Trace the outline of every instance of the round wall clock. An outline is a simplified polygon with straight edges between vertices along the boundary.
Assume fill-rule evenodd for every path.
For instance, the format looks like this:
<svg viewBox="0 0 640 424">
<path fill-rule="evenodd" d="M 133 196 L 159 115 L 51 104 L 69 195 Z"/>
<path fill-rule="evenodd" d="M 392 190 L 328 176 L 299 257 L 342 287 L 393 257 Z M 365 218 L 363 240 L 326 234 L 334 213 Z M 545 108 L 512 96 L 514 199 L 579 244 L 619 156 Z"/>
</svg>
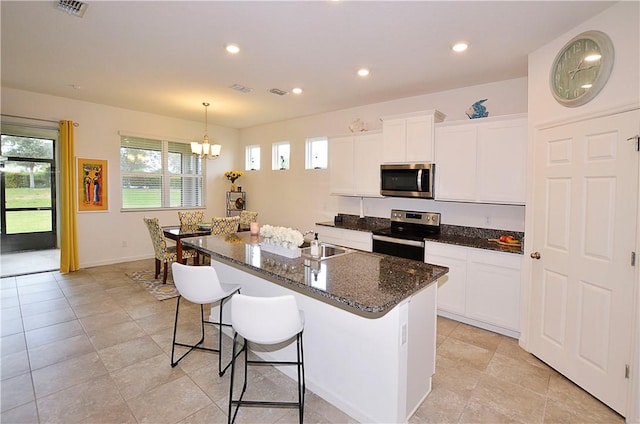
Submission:
<svg viewBox="0 0 640 424">
<path fill-rule="evenodd" d="M 558 53 L 553 63 L 550 74 L 550 88 L 555 99 L 565 107 L 575 107 L 584 105 L 595 97 L 605 85 L 612 71 L 614 60 L 614 49 L 610 38 L 601 31 L 587 31 L 571 39 Z"/>
</svg>

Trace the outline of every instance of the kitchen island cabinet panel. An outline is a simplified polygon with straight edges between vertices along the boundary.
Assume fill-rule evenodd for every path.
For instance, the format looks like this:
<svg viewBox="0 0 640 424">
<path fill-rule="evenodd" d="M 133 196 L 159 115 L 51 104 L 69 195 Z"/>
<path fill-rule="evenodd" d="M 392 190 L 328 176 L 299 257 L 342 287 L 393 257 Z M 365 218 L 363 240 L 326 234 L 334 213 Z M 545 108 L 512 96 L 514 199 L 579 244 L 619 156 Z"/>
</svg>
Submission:
<svg viewBox="0 0 640 424">
<path fill-rule="evenodd" d="M 274 296 L 292 294 L 305 314 L 304 345 L 306 383 L 308 388 L 361 422 L 382 423 L 405 423 L 430 392 L 432 375 L 435 371 L 436 313 L 437 279 L 447 273 L 446 268 L 406 259 L 357 251 L 319 261 L 302 258 L 287 258 L 261 250 L 259 237 L 241 233 L 234 237 L 213 236 L 184 239 L 186 245 L 208 255 L 222 282 L 241 284 L 241 293 L 256 296 Z M 296 344 L 285 342 L 277 346 L 261 349 L 258 344 L 251 350 L 264 359 L 288 360 L 295 357 Z M 229 322 L 231 307 L 225 304 L 223 322 Z M 281 371 L 293 378 L 294 367 L 282 367 Z M 215 319 L 219 313 L 218 306 L 212 306 L 210 318 Z"/>
</svg>

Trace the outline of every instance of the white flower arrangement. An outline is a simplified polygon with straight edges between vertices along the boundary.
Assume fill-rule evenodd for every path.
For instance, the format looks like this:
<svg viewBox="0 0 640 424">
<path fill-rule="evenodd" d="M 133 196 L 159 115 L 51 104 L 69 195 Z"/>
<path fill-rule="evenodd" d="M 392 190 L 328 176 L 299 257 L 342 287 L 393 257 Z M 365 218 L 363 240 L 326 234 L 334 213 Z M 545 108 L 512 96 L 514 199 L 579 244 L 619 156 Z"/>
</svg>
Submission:
<svg viewBox="0 0 640 424">
<path fill-rule="evenodd" d="M 264 243 L 283 247 L 289 249 L 294 249 L 303 244 L 304 238 L 301 232 L 288 227 L 274 226 L 266 224 L 260 228 L 260 235 Z"/>
</svg>

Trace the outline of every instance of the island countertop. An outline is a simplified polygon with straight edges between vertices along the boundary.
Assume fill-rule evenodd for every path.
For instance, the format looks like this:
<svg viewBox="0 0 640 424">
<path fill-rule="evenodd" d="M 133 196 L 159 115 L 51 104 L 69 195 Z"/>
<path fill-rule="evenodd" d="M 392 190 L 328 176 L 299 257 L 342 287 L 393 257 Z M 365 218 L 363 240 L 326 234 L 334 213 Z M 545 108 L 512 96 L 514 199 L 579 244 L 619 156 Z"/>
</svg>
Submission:
<svg viewBox="0 0 640 424">
<path fill-rule="evenodd" d="M 341 308 L 352 313 L 368 318 L 376 318 L 381 317 L 401 302 L 431 284 L 435 283 L 437 279 L 448 272 L 448 268 L 412 260 L 374 253 L 370 253 L 351 249 L 351 253 L 318 261 L 311 260 L 304 257 L 296 258 L 289 258 L 261 250 L 258 236 L 252 236 L 248 233 L 239 233 L 231 236 L 222 235 L 187 238 L 182 240 L 183 246 L 195 249 L 227 264 L 288 288 Z"/>
</svg>

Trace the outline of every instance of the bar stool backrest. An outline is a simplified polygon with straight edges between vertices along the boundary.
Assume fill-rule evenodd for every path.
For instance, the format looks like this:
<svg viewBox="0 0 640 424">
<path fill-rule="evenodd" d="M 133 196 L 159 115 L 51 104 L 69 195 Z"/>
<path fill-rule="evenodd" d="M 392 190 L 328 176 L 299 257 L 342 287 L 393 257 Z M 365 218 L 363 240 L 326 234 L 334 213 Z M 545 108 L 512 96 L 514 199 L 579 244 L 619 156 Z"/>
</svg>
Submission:
<svg viewBox="0 0 640 424">
<path fill-rule="evenodd" d="M 261 344 L 276 344 L 288 340 L 303 330 L 304 322 L 293 295 L 289 295 L 274 297 L 256 297 L 239 294 L 235 294 L 231 299 L 231 323 L 235 331 L 247 340 Z"/>
<path fill-rule="evenodd" d="M 175 285 L 181 296 L 193 303 L 200 304 L 212 303 L 221 299 L 229 295 L 228 291 L 224 289 L 214 268 L 210 266 L 189 266 L 174 262 L 172 265 L 172 272 Z"/>
</svg>

